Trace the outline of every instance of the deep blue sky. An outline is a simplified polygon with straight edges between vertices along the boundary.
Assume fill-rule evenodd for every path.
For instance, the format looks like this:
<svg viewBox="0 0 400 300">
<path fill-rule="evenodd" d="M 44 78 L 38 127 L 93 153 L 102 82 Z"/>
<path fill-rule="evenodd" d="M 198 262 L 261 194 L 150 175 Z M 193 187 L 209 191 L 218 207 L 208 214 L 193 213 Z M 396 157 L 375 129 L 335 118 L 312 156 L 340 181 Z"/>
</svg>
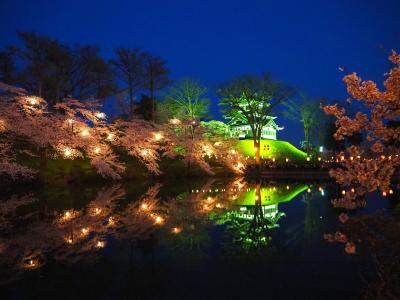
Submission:
<svg viewBox="0 0 400 300">
<path fill-rule="evenodd" d="M 332 99 L 346 99 L 346 94 L 341 79 L 344 74 L 337 69 L 340 65 L 351 71 L 356 71 L 364 77 L 379 80 L 387 70 L 387 51 L 393 48 L 400 51 L 400 0 L 322 0 L 318 1 L 252 0 L 241 1 L 229 0 L 176 1 L 172 0 L 126 1 L 24 0 L 2 0 L 0 6 L 0 47 L 20 44 L 15 31 L 32 31 L 56 38 L 65 43 L 93 44 L 101 48 L 105 58 L 111 57 L 114 47 L 140 47 L 163 57 L 167 60 L 173 78 L 192 77 L 198 79 L 212 90 L 220 82 L 239 74 L 268 72 L 278 79 L 297 86 L 310 96 L 322 96 Z M 301 128 L 281 118 L 277 122 L 287 127 L 278 137 L 298 144 Z M 213 104 L 213 113 L 218 109 Z"/>
</svg>

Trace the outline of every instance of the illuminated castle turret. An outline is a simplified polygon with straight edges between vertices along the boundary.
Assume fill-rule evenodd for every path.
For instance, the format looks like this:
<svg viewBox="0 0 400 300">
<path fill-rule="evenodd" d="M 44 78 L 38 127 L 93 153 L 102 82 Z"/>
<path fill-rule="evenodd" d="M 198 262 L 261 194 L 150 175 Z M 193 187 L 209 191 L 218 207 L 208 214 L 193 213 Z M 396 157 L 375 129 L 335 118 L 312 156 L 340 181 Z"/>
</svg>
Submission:
<svg viewBox="0 0 400 300">
<path fill-rule="evenodd" d="M 238 120 L 234 120 L 232 119 L 228 124 L 230 128 L 230 137 L 235 137 L 241 139 L 247 139 L 252 138 L 252 133 L 250 125 L 247 124 Z M 277 131 L 284 129 L 283 127 L 279 127 L 275 122 L 276 117 L 268 117 L 269 119 L 268 123 L 264 126 L 262 130 L 261 137 L 262 139 L 266 139 L 277 140 L 276 136 Z"/>
<path fill-rule="evenodd" d="M 250 125 L 248 124 L 244 115 L 239 113 L 234 116 L 226 117 L 231 120 L 228 122 L 229 130 L 229 137 L 235 137 L 241 139 L 252 139 L 252 133 Z M 265 125 L 262 129 L 261 135 L 261 139 L 265 139 L 276 140 L 276 135 L 277 131 L 284 129 L 283 127 L 279 127 L 275 122 L 276 117 L 271 116 L 267 116 L 266 119 L 267 121 Z M 240 106 L 246 110 L 247 104 L 241 104 Z"/>
</svg>

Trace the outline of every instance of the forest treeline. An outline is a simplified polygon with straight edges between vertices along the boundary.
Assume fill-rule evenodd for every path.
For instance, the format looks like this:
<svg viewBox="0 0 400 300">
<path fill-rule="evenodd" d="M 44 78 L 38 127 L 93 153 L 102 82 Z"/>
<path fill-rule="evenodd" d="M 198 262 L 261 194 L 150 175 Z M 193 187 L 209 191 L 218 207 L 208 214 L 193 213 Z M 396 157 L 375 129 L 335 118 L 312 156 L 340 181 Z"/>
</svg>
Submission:
<svg viewBox="0 0 400 300">
<path fill-rule="evenodd" d="M 142 49 L 115 48 L 113 57 L 109 59 L 103 57 L 99 48 L 93 45 L 75 45 L 71 46 L 49 37 L 30 32 L 19 32 L 18 35 L 22 43 L 21 47 L 9 46 L 0 52 L 0 81 L 11 85 L 15 85 L 23 88 L 33 95 L 44 98 L 51 106 L 70 96 L 77 99 L 87 99 L 92 98 L 103 100 L 110 96 L 114 96 L 123 115 L 127 118 L 132 118 L 135 113 L 140 113 L 146 120 L 154 120 L 155 103 L 155 94 L 161 89 L 167 86 L 170 80 L 166 61 L 162 58 Z M 136 107 L 135 102 L 140 97 L 140 105 Z"/>
<path fill-rule="evenodd" d="M 0 82 L 23 88 L 30 94 L 44 99 L 49 105 L 49 109 L 66 98 L 74 98 L 83 101 L 93 99 L 103 101 L 111 98 L 119 113 L 116 118 L 130 120 L 137 118 L 160 123 L 164 123 L 175 117 L 187 120 L 196 120 L 209 117 L 209 102 L 206 96 L 208 90 L 196 80 L 186 79 L 173 83 L 170 76 L 170 71 L 165 59 L 143 49 L 135 48 L 115 48 L 112 57 L 106 58 L 101 55 L 101 49 L 94 45 L 77 44 L 69 45 L 50 37 L 31 32 L 17 32 L 21 45 L 17 47 L 12 45 L 5 47 L 0 53 Z M 283 116 L 302 123 L 304 139 L 300 146 L 305 152 L 311 152 L 319 145 L 324 144 L 327 149 L 338 151 L 344 150 L 345 144 L 361 143 L 360 135 L 347 138 L 352 140 L 345 143 L 337 142 L 332 137 L 336 129 L 333 119 L 324 115 L 319 107 L 327 101 L 321 98 L 308 98 L 297 89 L 273 80 L 269 77 L 249 75 L 237 78 L 229 82 L 235 90 L 243 91 L 242 83 L 256 82 L 266 86 L 261 88 L 266 94 L 266 100 L 270 97 L 278 98 Z M 277 115 L 276 109 L 267 104 L 268 114 Z M 168 88 L 163 97 L 159 97 L 160 91 Z M 224 89 L 224 83 L 219 87 L 220 91 Z"/>
</svg>

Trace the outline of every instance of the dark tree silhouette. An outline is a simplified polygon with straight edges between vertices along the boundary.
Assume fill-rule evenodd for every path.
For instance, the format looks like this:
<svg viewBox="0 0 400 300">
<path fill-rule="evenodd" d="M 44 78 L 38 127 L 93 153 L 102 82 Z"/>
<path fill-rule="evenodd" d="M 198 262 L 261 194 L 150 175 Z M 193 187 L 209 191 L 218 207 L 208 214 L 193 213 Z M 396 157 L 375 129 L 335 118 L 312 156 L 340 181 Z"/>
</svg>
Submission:
<svg viewBox="0 0 400 300">
<path fill-rule="evenodd" d="M 23 46 L 19 48 L 13 47 L 12 52 L 17 60 L 20 67 L 17 74 L 14 75 L 14 83 L 23 87 L 31 93 L 45 99 L 49 104 L 53 105 L 69 95 L 82 99 L 92 97 L 101 99 L 110 95 L 115 91 L 113 76 L 110 66 L 101 56 L 98 48 L 91 46 L 76 46 L 73 48 L 67 46 L 54 39 L 28 32 L 20 32 L 19 36 L 23 42 Z M 2 74 L 10 76 L 11 69 L 13 62 L 11 57 L 4 56 L 1 60 L 4 65 Z"/>
<path fill-rule="evenodd" d="M 134 95 L 144 84 L 144 68 L 145 54 L 139 49 L 135 49 L 119 48 L 115 50 L 116 58 L 110 61 L 113 66 L 115 73 L 118 79 L 119 79 L 127 85 L 126 89 L 128 90 L 129 100 L 129 118 L 132 119 L 133 117 L 135 106 L 135 100 Z"/>
<path fill-rule="evenodd" d="M 139 114 L 143 116 L 143 119 L 148 121 L 152 120 L 152 115 L 154 110 L 155 110 L 153 101 L 149 96 L 142 94 L 141 97 L 140 101 L 140 105 L 138 109 L 136 110 Z"/>
<path fill-rule="evenodd" d="M 160 57 L 154 56 L 146 52 L 144 63 L 144 82 L 143 87 L 149 92 L 149 96 L 151 100 L 151 109 L 150 120 L 154 120 L 155 102 L 155 93 L 168 85 L 170 81 L 168 76 L 169 72 L 166 65 L 166 61 Z"/>
<path fill-rule="evenodd" d="M 15 79 L 15 74 L 16 70 L 14 61 L 12 57 L 12 52 L 10 51 L 2 51 L 4 52 L 0 52 L 0 81 L 9 84 L 13 84 Z"/>
<path fill-rule="evenodd" d="M 283 115 L 288 118 L 296 121 L 300 121 L 303 125 L 305 142 L 305 149 L 308 154 L 310 154 L 312 147 L 313 136 L 319 132 L 319 129 L 322 124 L 323 120 L 320 116 L 325 116 L 324 115 L 320 106 L 320 99 L 311 99 L 300 93 L 300 99 L 284 101 L 283 105 L 287 108 L 283 111 Z"/>
<path fill-rule="evenodd" d="M 73 76 L 71 79 L 73 88 L 71 93 L 81 99 L 87 98 L 92 96 L 97 98 L 102 99 L 113 94 L 116 89 L 111 67 L 100 55 L 100 49 L 93 46 L 77 46 L 74 50 L 75 66 Z"/>
<path fill-rule="evenodd" d="M 52 77 L 52 73 L 59 73 L 57 67 L 59 62 L 58 60 L 61 54 L 65 50 L 63 46 L 53 39 L 28 32 L 19 32 L 18 34 L 24 44 L 24 48 L 15 48 L 14 51 L 18 58 L 22 60 L 24 64 L 24 67 L 21 73 L 21 85 L 29 91 L 34 93 L 40 97 L 48 99 L 50 94 L 48 85 L 50 85 L 50 80 Z"/>
</svg>

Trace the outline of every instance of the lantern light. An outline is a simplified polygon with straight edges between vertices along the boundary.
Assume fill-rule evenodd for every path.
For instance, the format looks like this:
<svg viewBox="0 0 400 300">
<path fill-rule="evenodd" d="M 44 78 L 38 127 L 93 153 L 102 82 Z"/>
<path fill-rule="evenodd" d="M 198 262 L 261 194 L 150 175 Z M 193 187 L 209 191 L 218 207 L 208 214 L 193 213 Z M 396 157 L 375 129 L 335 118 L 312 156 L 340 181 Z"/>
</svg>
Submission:
<svg viewBox="0 0 400 300">
<path fill-rule="evenodd" d="M 105 119 L 106 118 L 106 114 L 102 112 L 97 112 L 96 115 L 97 118 L 100 119 Z"/>
<path fill-rule="evenodd" d="M 170 119 L 170 123 L 176 125 L 180 124 L 180 120 L 176 118 L 172 118 L 174 119 Z"/>
<path fill-rule="evenodd" d="M 157 132 L 158 133 L 154 133 L 154 139 L 157 141 L 161 140 L 163 137 L 163 135 L 162 134 Z"/>
<path fill-rule="evenodd" d="M 36 97 L 32 96 L 30 97 L 28 97 L 26 98 L 28 103 L 33 106 L 38 104 L 38 99 Z"/>
<path fill-rule="evenodd" d="M 66 148 L 65 150 L 64 148 L 64 156 L 66 157 L 70 157 L 72 154 L 72 150 L 70 148 Z"/>
<path fill-rule="evenodd" d="M 83 129 L 85 130 L 82 130 L 81 134 L 84 138 L 85 137 L 89 136 L 89 130 L 88 129 Z"/>
<path fill-rule="evenodd" d="M 109 133 L 107 136 L 107 140 L 110 141 L 112 141 L 114 138 L 114 134 L 113 133 Z"/>
</svg>

